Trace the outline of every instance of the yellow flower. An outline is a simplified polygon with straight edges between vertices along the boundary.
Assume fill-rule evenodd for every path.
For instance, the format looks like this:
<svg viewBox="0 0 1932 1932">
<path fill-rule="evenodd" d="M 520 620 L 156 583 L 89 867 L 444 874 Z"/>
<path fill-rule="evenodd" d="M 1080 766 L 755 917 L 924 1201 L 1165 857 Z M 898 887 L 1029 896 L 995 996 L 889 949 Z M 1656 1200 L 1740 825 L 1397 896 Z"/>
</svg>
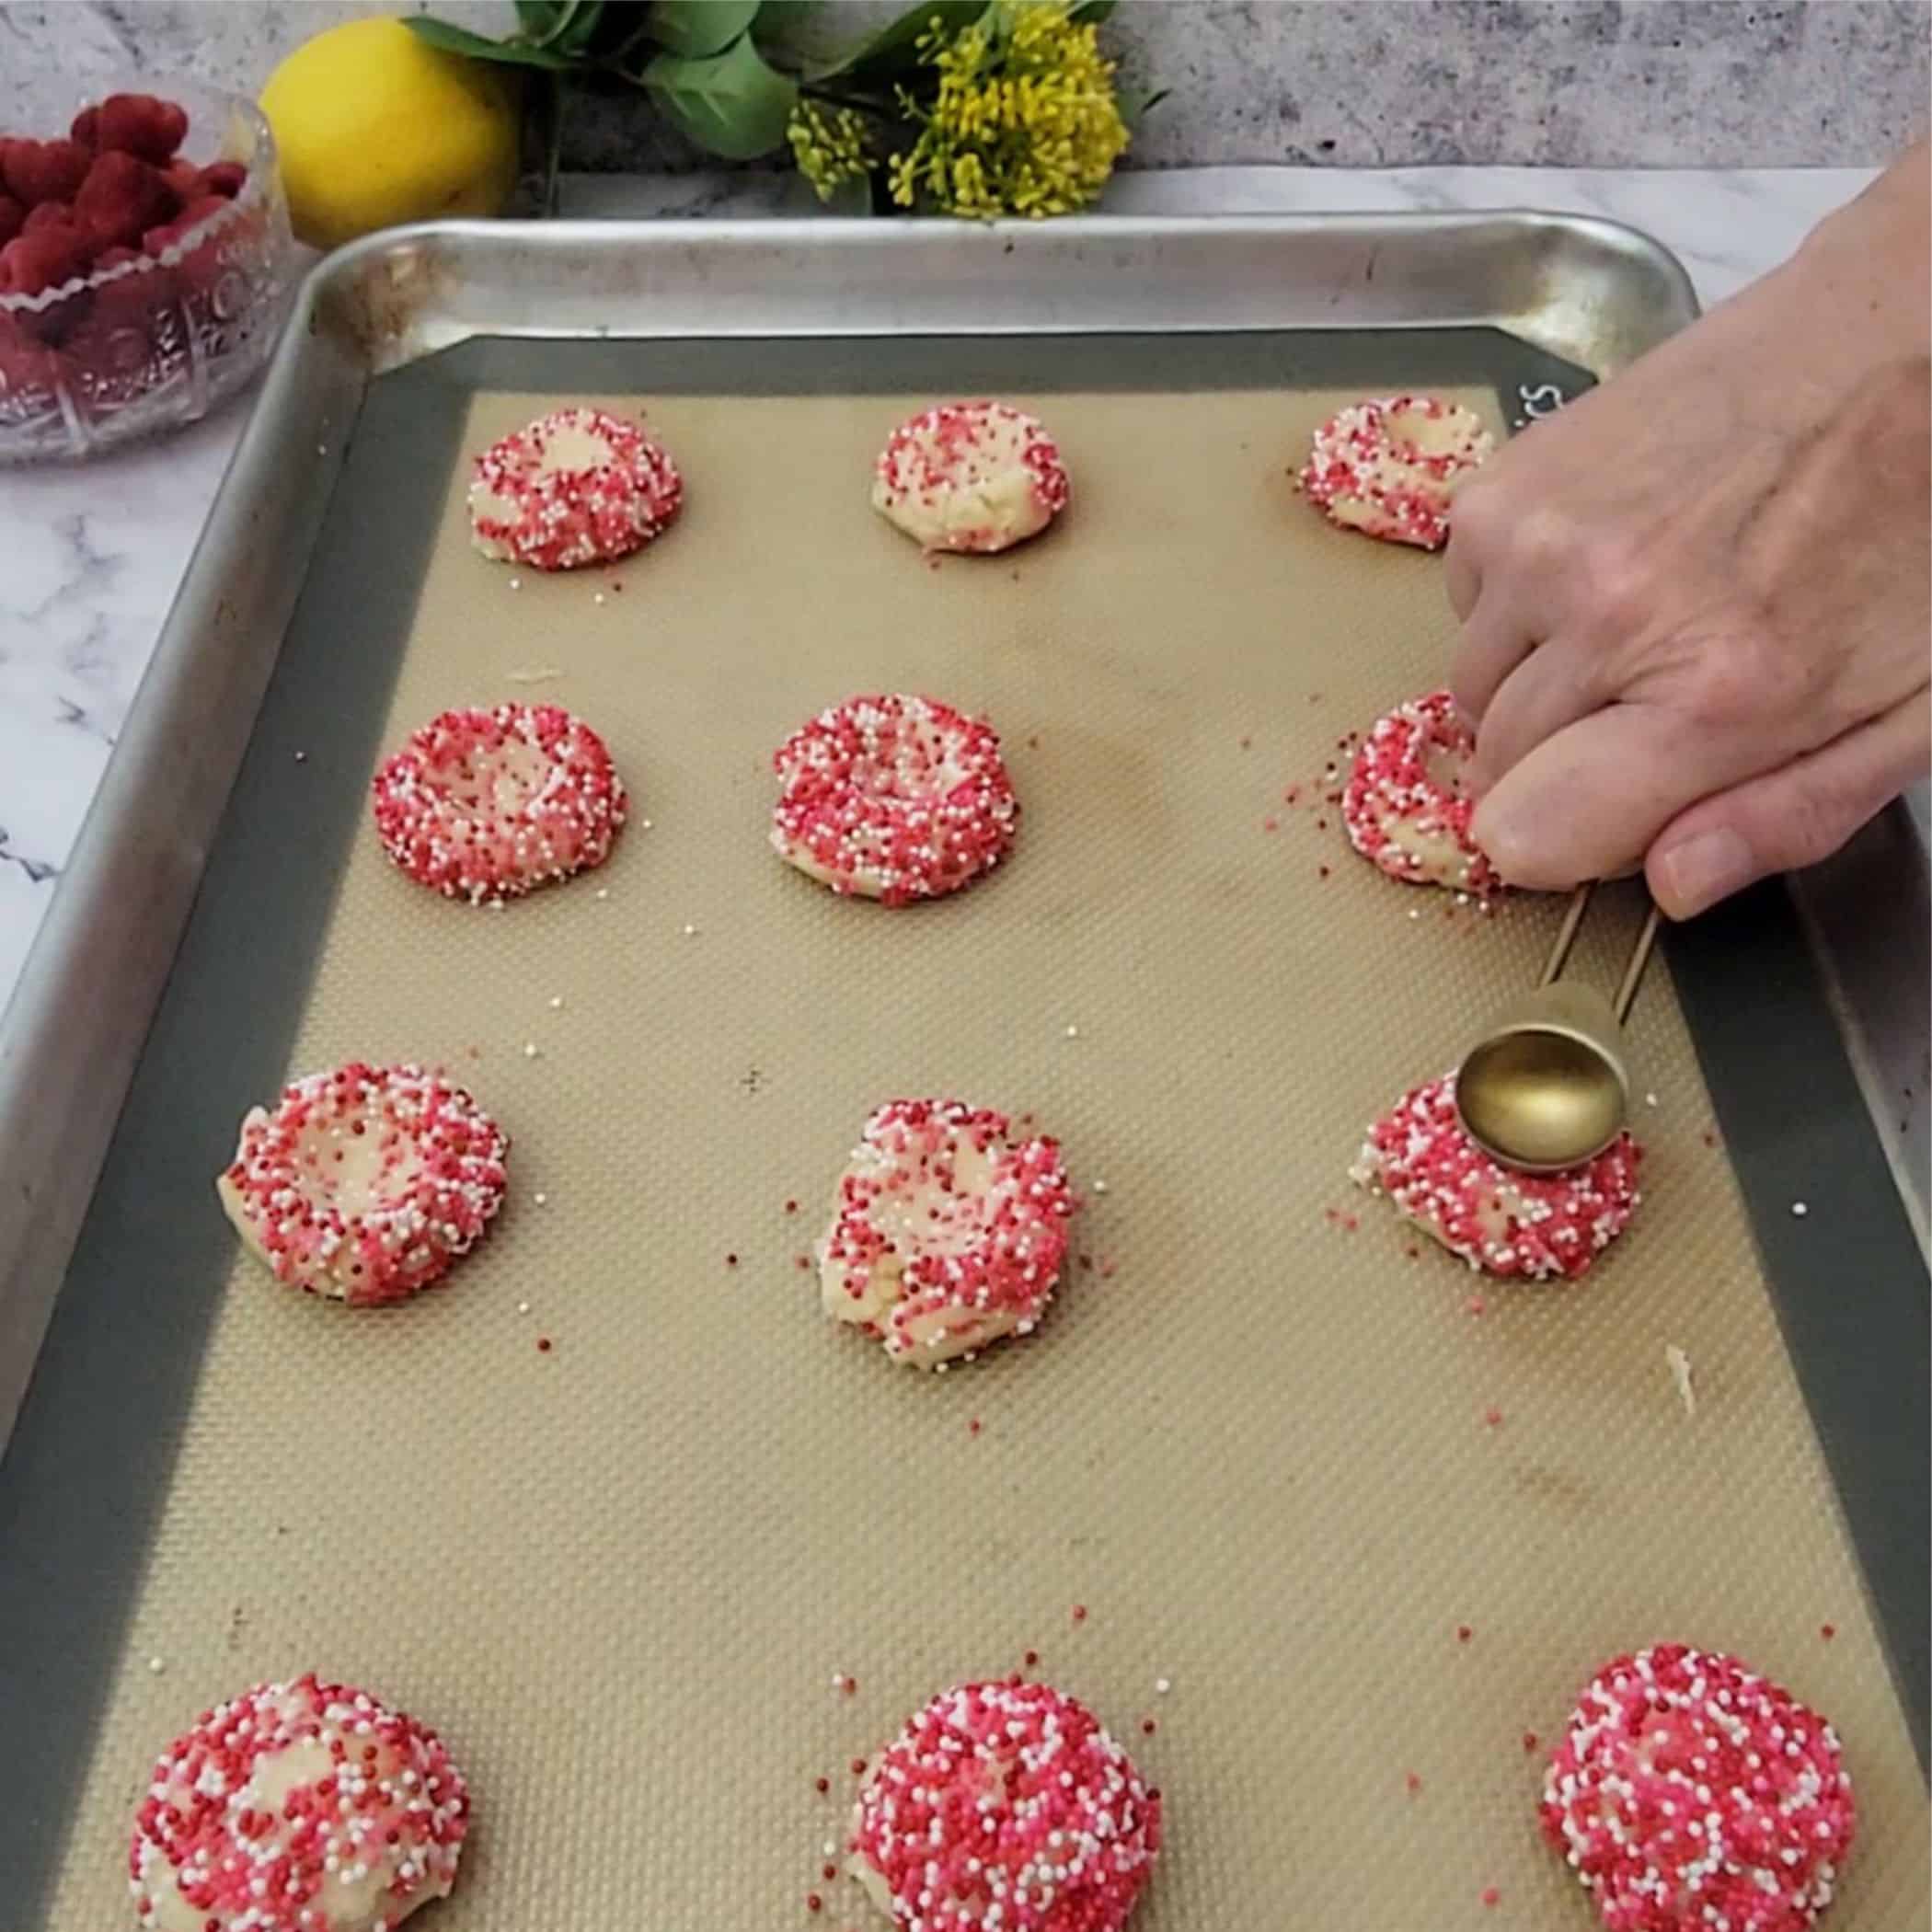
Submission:
<svg viewBox="0 0 1932 1932">
<path fill-rule="evenodd" d="M 1000 0 L 996 14 L 948 38 L 937 26 L 918 42 L 921 58 L 939 77 L 930 106 L 902 91 L 902 107 L 921 128 L 914 147 L 891 158 L 888 187 L 896 204 L 912 207 L 923 192 L 946 213 L 979 220 L 1011 214 L 1037 218 L 1074 212 L 1096 199 L 1130 139 L 1113 91 L 1114 63 L 1101 57 L 1096 25 L 1076 25 L 1069 18 L 1070 0 Z M 801 168 L 811 169 L 795 135 Z"/>
<path fill-rule="evenodd" d="M 822 201 L 829 201 L 842 185 L 867 176 L 872 165 L 868 123 L 863 116 L 845 107 L 828 112 L 816 102 L 802 98 L 792 110 L 786 132 L 798 166 Z"/>
</svg>

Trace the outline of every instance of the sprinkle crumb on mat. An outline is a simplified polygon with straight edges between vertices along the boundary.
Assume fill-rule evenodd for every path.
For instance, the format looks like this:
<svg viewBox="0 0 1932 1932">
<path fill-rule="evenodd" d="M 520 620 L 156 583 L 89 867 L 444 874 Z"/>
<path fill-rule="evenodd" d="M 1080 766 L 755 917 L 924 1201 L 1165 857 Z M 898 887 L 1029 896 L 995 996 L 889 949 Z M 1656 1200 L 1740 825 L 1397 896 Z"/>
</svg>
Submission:
<svg viewBox="0 0 1932 1932">
<path fill-rule="evenodd" d="M 1673 1342 L 1664 1347 L 1664 1359 L 1687 1418 L 1695 1418 L 1696 1405 L 1693 1378 L 1693 1367 L 1689 1357 L 1682 1348 Z"/>
</svg>

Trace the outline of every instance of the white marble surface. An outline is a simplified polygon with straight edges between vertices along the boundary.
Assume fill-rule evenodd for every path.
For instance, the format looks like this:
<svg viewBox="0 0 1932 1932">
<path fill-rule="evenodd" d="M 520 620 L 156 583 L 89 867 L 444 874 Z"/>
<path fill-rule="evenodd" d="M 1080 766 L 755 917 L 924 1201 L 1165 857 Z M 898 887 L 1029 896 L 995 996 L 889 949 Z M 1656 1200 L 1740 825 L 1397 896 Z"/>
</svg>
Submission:
<svg viewBox="0 0 1932 1932">
<path fill-rule="evenodd" d="M 1926 0 L 1121 0 L 1101 36 L 1129 87 L 1174 90 L 1136 135 L 1128 167 L 1302 163 L 1352 167 L 1459 165 L 1780 167 L 1871 164 L 1896 153 L 1925 122 L 1929 30 Z M 106 90 L 131 75 L 185 74 L 251 95 L 283 56 L 305 38 L 354 15 L 426 10 L 491 35 L 508 32 L 516 17 L 507 0 L 0 0 L 0 125 L 29 132 L 72 114 L 75 95 Z M 580 95 L 564 124 L 565 166 L 598 171 L 702 170 L 716 165 L 671 131 L 627 89 Z M 902 11 L 905 0 L 827 0 L 792 17 L 776 35 L 780 63 L 795 64 L 855 43 Z"/>
<path fill-rule="evenodd" d="M 246 403 L 165 443 L 77 467 L 0 472 L 0 1003 L 9 995 L 135 692 L 246 413 Z M 1785 257 L 1823 213 L 1852 196 L 1869 176 L 1857 169 L 1644 172 L 1506 168 L 1323 169 L 1231 167 L 1123 177 L 1107 203 L 1111 212 L 1171 213 L 1277 211 L 1533 207 L 1612 216 L 1651 233 L 1683 259 L 1708 306 Z M 647 179 L 610 177 L 573 178 L 565 204 L 570 213 L 732 214 L 797 209 L 796 184 L 774 178 Z"/>
</svg>

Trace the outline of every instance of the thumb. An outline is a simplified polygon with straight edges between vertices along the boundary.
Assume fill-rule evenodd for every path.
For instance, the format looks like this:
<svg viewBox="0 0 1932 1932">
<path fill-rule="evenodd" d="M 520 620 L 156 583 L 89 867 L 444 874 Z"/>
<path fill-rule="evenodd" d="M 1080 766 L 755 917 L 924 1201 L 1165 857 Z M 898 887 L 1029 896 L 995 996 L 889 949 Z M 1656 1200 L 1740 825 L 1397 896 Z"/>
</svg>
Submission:
<svg viewBox="0 0 1932 1932">
<path fill-rule="evenodd" d="M 1828 857 L 1914 780 L 1925 775 L 1932 737 L 1926 694 L 1923 690 L 1891 710 L 1777 769 L 1708 796 L 1681 813 L 1655 835 L 1644 867 L 1653 897 L 1669 917 L 1686 919 L 1771 873 L 1809 866 Z"/>
</svg>

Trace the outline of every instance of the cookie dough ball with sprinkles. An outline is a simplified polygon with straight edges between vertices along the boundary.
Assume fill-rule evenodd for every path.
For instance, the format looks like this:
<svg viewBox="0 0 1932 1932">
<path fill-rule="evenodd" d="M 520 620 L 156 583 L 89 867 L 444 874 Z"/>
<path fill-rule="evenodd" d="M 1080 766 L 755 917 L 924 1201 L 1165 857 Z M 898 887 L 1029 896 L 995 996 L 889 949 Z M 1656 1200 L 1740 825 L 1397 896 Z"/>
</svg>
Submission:
<svg viewBox="0 0 1932 1932">
<path fill-rule="evenodd" d="M 899 1100 L 881 1105 L 868 1120 L 839 1184 L 837 1204 L 820 1250 L 822 1299 L 826 1315 L 880 1340 L 889 1357 L 914 1367 L 936 1368 L 1006 1335 L 1031 1333 L 1052 1296 L 1067 1250 L 1067 1225 L 1077 1205 L 1055 1141 L 1041 1135 L 1013 1140 L 1006 1115 L 956 1100 Z"/>
<path fill-rule="evenodd" d="M 1162 1801 L 1094 1715 L 1076 1700 L 1046 1685 L 1016 1680 L 965 1685 L 940 1695 L 914 1715 L 869 1767 L 854 1811 L 848 1867 L 879 1911 L 910 1932 L 1115 1932 L 1125 1925 L 1156 1862 L 1162 1837 Z"/>
<path fill-rule="evenodd" d="M 1855 1806 L 1838 1741 L 1828 1722 L 1732 1657 L 1669 1644 L 1613 1661 L 1586 1685 L 1548 1766 L 1540 1811 L 1544 1834 L 1593 1896 L 1609 1932 L 1803 1932 L 1830 1903 L 1855 1834 Z"/>
<path fill-rule="evenodd" d="M 1340 817 L 1351 846 L 1390 877 L 1409 883 L 1433 884 L 1488 900 L 1503 891 L 1503 881 L 1470 835 L 1475 803 L 1462 789 L 1462 776 L 1476 745 L 1446 689 L 1409 701 L 1377 720 L 1358 747 L 1341 796 Z"/>
<path fill-rule="evenodd" d="M 1402 1214 L 1473 1268 L 1496 1275 L 1541 1280 L 1580 1277 L 1627 1226 L 1641 1198 L 1637 1189 L 1641 1150 L 1627 1131 L 1588 1163 L 1547 1176 L 1524 1172 L 1497 1163 L 1469 1138 L 1456 1113 L 1453 1072 L 1412 1089 L 1371 1128 L 1351 1177 L 1370 1191 L 1386 1195 Z"/>
<path fill-rule="evenodd" d="M 913 695 L 860 696 L 824 711 L 788 737 L 773 757 L 783 788 L 774 812 L 771 844 L 788 863 L 840 893 L 873 898 L 891 906 L 943 896 L 994 868 L 1011 846 L 1018 808 L 994 730 L 940 702 Z"/>
<path fill-rule="evenodd" d="M 895 429 L 877 462 L 872 506 L 926 550 L 992 554 L 1005 550 L 1043 531 L 1069 500 L 1069 480 L 1056 445 L 1040 420 L 1002 402 L 976 401 L 937 406 L 914 417 Z"/>
<path fill-rule="evenodd" d="M 478 903 L 512 898 L 604 863 L 626 818 L 629 799 L 603 741 L 590 726 L 558 706 L 506 703 L 489 709 L 447 710 L 413 732 L 403 747 L 379 767 L 372 785 L 375 825 L 388 857 L 410 878 L 446 896 Z"/>
<path fill-rule="evenodd" d="M 566 570 L 624 558 L 655 538 L 675 515 L 682 501 L 682 477 L 666 450 L 638 423 L 591 408 L 567 408 L 548 414 L 492 445 L 477 459 L 468 498 L 473 543 L 487 557 L 546 571 Z"/>
<path fill-rule="evenodd" d="M 478 1241 L 502 1204 L 509 1139 L 468 1093 L 439 1075 L 408 1064 L 381 1068 L 354 1061 L 332 1072 L 312 1075 L 287 1087 L 274 1109 L 253 1108 L 244 1120 L 235 1160 L 217 1179 L 217 1196 L 246 1246 L 284 1283 L 360 1306 L 401 1301 L 438 1279 Z"/>
<path fill-rule="evenodd" d="M 209 1709 L 159 1757 L 136 1816 L 129 1859 L 130 1884 L 140 1926 L 162 1932 L 391 1932 L 422 1905 L 451 1893 L 471 1809 L 465 1780 L 434 1732 L 362 1691 L 319 1681 L 312 1673 L 286 1684 L 265 1684 Z"/>
<path fill-rule="evenodd" d="M 1316 431 L 1309 457 L 1298 476 L 1302 491 L 1337 525 L 1386 540 L 1435 550 L 1447 541 L 1452 501 L 1456 492 L 1494 449 L 1494 439 L 1476 413 L 1462 405 L 1430 397 L 1404 395 L 1363 400 L 1344 408 Z"/>
</svg>

